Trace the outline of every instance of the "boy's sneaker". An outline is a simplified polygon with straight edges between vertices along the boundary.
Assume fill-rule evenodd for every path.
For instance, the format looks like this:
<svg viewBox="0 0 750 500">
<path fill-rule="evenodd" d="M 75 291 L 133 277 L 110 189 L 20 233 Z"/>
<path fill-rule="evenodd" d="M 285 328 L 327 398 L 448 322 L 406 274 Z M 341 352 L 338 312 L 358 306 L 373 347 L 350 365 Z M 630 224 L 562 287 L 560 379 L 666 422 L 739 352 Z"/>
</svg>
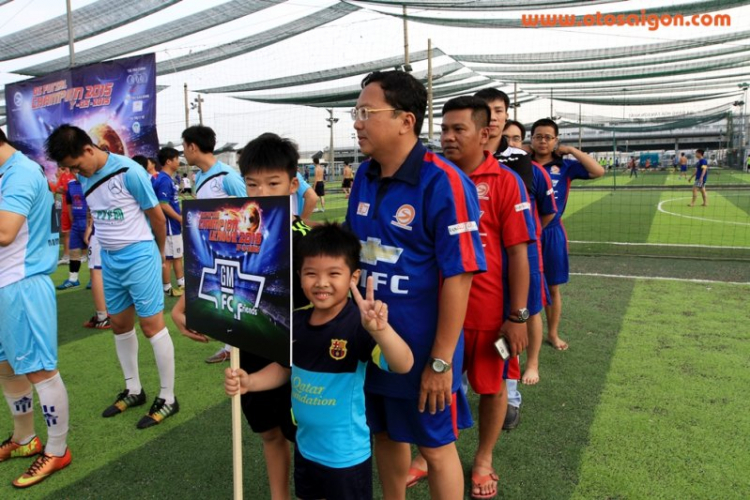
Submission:
<svg viewBox="0 0 750 500">
<path fill-rule="evenodd" d="M 40 453 L 44 450 L 40 439 L 36 436 L 26 444 L 19 444 L 13 441 L 12 436 L 0 444 L 0 462 L 13 458 L 29 457 Z"/>
<path fill-rule="evenodd" d="M 169 290 L 164 292 L 167 296 L 174 297 L 179 297 L 183 295 L 183 291 L 172 286 Z"/>
<path fill-rule="evenodd" d="M 146 394 L 143 388 L 139 394 L 131 395 L 127 389 L 119 394 L 115 402 L 103 411 L 102 416 L 106 418 L 114 416 L 123 412 L 130 407 L 140 406 L 146 403 Z"/>
<path fill-rule="evenodd" d="M 108 316 L 103 320 L 99 321 L 96 312 L 88 321 L 83 324 L 84 328 L 101 329 L 111 329 L 111 324 L 110 317 Z"/>
<path fill-rule="evenodd" d="M 53 456 L 43 453 L 37 458 L 25 473 L 11 483 L 18 488 L 25 488 L 36 484 L 42 481 L 52 474 L 68 466 L 72 460 L 72 455 L 67 447 L 65 453 L 62 457 Z"/>
<path fill-rule="evenodd" d="M 230 360 L 230 351 L 228 351 L 222 347 L 221 349 L 211 356 L 205 360 L 206 363 L 211 364 L 220 363 L 225 362 Z"/>
<path fill-rule="evenodd" d="M 68 279 L 66 279 L 62 284 L 57 286 L 57 290 L 64 290 L 80 286 L 80 282 L 78 281 L 72 281 Z"/>
<path fill-rule="evenodd" d="M 58 261 L 58 265 L 65 265 L 70 263 L 70 261 L 69 256 L 62 256 Z"/>
<path fill-rule="evenodd" d="M 90 279 L 86 286 L 87 291 L 88 290 L 91 290 L 92 286 L 92 283 Z"/>
<path fill-rule="evenodd" d="M 148 414 L 141 418 L 137 425 L 137 429 L 143 429 L 157 425 L 167 418 L 174 415 L 179 412 L 179 404 L 176 397 L 173 404 L 166 404 L 165 399 L 157 397 L 151 407 Z"/>
</svg>

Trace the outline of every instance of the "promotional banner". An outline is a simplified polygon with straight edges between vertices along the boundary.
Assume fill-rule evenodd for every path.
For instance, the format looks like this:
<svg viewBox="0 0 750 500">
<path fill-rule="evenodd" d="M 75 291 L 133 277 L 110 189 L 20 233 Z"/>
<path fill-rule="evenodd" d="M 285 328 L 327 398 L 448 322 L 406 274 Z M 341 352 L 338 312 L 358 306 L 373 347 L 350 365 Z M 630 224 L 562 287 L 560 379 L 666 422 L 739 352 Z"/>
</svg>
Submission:
<svg viewBox="0 0 750 500">
<path fill-rule="evenodd" d="M 59 124 L 68 123 L 78 126 L 90 135 L 95 144 L 108 151 L 130 157 L 139 154 L 149 157 L 155 157 L 159 147 L 155 122 L 156 116 L 156 78 L 154 54 L 143 55 L 77 67 L 48 74 L 44 76 L 6 85 L 5 90 L 9 140 L 30 158 L 44 166 L 49 176 L 53 178 L 56 165 L 46 159 L 44 152 L 44 141 Z"/>
<path fill-rule="evenodd" d="M 186 304 L 187 328 L 287 366 L 291 364 L 291 207 L 290 196 L 278 197 L 187 200 L 183 201 L 183 233 L 185 254 Z"/>
</svg>

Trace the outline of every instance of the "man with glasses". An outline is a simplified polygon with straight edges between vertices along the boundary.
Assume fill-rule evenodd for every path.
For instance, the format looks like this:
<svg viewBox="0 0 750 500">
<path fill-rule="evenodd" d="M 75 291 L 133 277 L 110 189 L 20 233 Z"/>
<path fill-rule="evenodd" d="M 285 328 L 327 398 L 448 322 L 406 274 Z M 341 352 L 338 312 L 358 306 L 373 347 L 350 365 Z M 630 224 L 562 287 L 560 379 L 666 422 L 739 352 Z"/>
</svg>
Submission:
<svg viewBox="0 0 750 500">
<path fill-rule="evenodd" d="M 367 278 L 373 276 L 376 298 L 389 303 L 389 320 L 414 352 L 414 368 L 406 375 L 389 374 L 369 366 L 366 379 L 367 419 L 374 437 L 376 458 L 384 498 L 405 498 L 410 459 L 409 443 L 416 444 L 429 465 L 430 497 L 436 499 L 462 498 L 464 493 L 462 468 L 455 444 L 458 421 L 465 423 L 471 420 L 467 401 L 460 388 L 463 354 L 462 330 L 473 274 L 486 269 L 478 228 L 479 210 L 477 191 L 469 178 L 445 159 L 427 150 L 419 140 L 427 99 L 425 87 L 407 72 L 373 72 L 363 80 L 361 92 L 352 115 L 360 149 L 371 158 L 358 169 L 352 189 L 345 222 L 362 242 L 360 287 L 363 291 Z"/>
<path fill-rule="evenodd" d="M 558 126 L 552 119 L 540 119 L 533 124 L 531 130 L 531 143 L 533 159 L 544 167 L 552 180 L 557 208 L 557 213 L 551 222 L 544 228 L 542 236 L 542 245 L 544 272 L 549 288 L 552 304 L 545 308 L 548 324 L 547 342 L 557 350 L 567 350 L 568 344 L 559 337 L 559 326 L 562 308 L 562 300 L 559 286 L 569 281 L 568 246 L 567 238 L 561 218 L 567 203 L 571 182 L 576 179 L 594 179 L 605 175 L 605 169 L 592 157 L 576 148 L 558 144 Z M 576 160 L 565 159 L 564 155 L 572 155 Z"/>
</svg>

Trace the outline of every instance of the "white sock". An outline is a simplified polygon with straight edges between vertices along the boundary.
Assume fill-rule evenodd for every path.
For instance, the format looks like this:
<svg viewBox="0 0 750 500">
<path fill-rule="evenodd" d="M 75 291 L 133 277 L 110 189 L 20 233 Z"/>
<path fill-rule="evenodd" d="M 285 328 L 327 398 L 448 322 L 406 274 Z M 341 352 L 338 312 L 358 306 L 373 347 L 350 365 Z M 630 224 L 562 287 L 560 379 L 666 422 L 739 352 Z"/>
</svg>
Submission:
<svg viewBox="0 0 750 500">
<path fill-rule="evenodd" d="M 159 397 L 164 399 L 167 404 L 174 404 L 174 383 L 175 371 L 174 348 L 172 340 L 166 327 L 150 339 L 154 353 L 160 380 L 160 392 Z"/>
<path fill-rule="evenodd" d="M 70 272 L 69 275 L 69 280 L 74 282 L 79 280 L 79 273 L 77 272 Z"/>
<path fill-rule="evenodd" d="M 27 392 L 18 394 L 11 394 L 4 391 L 5 398 L 9 406 L 14 422 L 14 429 L 13 440 L 19 444 L 27 444 L 35 435 L 33 417 L 33 389 Z"/>
<path fill-rule="evenodd" d="M 55 456 L 64 456 L 67 447 L 66 439 L 68 431 L 69 417 L 69 413 L 68 396 L 66 388 L 58 372 L 55 376 L 40 383 L 34 385 L 38 394 L 44 417 L 48 427 L 48 435 L 47 442 L 45 446 L 45 453 Z"/>
<path fill-rule="evenodd" d="M 163 285 L 163 290 L 164 292 L 168 292 L 172 287 L 171 283 L 166 283 L 164 284 Z"/>
<path fill-rule="evenodd" d="M 138 340 L 134 329 L 126 333 L 114 335 L 116 351 L 123 371 L 126 387 L 131 394 L 139 394 L 142 390 L 139 374 L 138 363 Z"/>
<path fill-rule="evenodd" d="M 185 279 L 183 276 L 182 278 L 178 278 L 177 281 L 178 286 L 183 287 L 184 287 L 185 283 Z"/>
<path fill-rule="evenodd" d="M 225 344 L 224 346 L 224 350 L 227 352 L 231 352 L 231 350 L 232 346 L 228 344 Z"/>
<path fill-rule="evenodd" d="M 104 321 L 107 317 L 107 312 L 105 311 L 96 311 L 97 321 Z"/>
</svg>

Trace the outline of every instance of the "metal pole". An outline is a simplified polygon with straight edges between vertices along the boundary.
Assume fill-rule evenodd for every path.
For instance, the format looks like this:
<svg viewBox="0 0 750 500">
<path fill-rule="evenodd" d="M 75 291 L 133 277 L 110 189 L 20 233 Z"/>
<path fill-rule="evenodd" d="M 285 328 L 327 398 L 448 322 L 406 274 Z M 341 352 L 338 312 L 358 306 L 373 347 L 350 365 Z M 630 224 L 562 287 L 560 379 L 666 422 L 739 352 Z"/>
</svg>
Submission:
<svg viewBox="0 0 750 500">
<path fill-rule="evenodd" d="M 514 118 L 513 116 L 514 121 L 517 121 L 517 110 L 519 105 L 518 102 L 518 97 L 517 92 L 518 94 L 517 87 L 517 83 L 514 83 L 514 102 L 513 106 L 514 110 Z"/>
<path fill-rule="evenodd" d="M 427 76 L 428 82 L 427 88 L 428 110 L 428 144 L 433 138 L 434 127 L 433 118 L 433 100 L 432 77 L 432 48 L 431 39 L 428 39 L 428 71 Z"/>
<path fill-rule="evenodd" d="M 198 105 L 199 123 L 202 127 L 203 123 L 202 104 L 203 100 L 201 96 L 199 94 L 196 100 Z"/>
<path fill-rule="evenodd" d="M 579 103 L 579 141 L 578 149 L 582 149 L 582 121 L 581 104 Z"/>
<path fill-rule="evenodd" d="M 333 117 L 333 107 L 328 110 L 330 117 L 326 120 L 329 122 L 330 132 L 329 157 L 330 165 L 329 163 L 330 171 L 330 175 L 333 175 L 333 171 L 335 158 L 334 149 L 334 125 L 336 121 Z"/>
<path fill-rule="evenodd" d="M 407 13 L 406 5 L 404 4 L 403 9 L 404 45 L 404 65 L 406 68 L 409 64 L 409 54 L 408 33 L 408 26 L 406 17 Z"/>
<path fill-rule="evenodd" d="M 613 158 L 615 154 L 616 156 L 616 133 L 613 129 L 612 135 L 613 139 Z M 615 174 L 613 177 L 613 190 L 616 190 L 616 168 L 612 170 L 615 172 Z"/>
<path fill-rule="evenodd" d="M 553 120 L 554 120 L 553 107 L 553 90 L 551 87 L 550 92 L 550 119 Z"/>
<path fill-rule="evenodd" d="M 74 34 L 73 25 L 72 13 L 71 6 L 71 0 L 66 0 L 67 16 L 68 39 L 69 41 L 69 66 L 72 68 L 75 64 Z"/>
<path fill-rule="evenodd" d="M 184 85 L 184 100 L 185 122 L 185 128 L 189 128 L 189 112 L 188 91 L 188 86 L 186 82 Z"/>
</svg>

